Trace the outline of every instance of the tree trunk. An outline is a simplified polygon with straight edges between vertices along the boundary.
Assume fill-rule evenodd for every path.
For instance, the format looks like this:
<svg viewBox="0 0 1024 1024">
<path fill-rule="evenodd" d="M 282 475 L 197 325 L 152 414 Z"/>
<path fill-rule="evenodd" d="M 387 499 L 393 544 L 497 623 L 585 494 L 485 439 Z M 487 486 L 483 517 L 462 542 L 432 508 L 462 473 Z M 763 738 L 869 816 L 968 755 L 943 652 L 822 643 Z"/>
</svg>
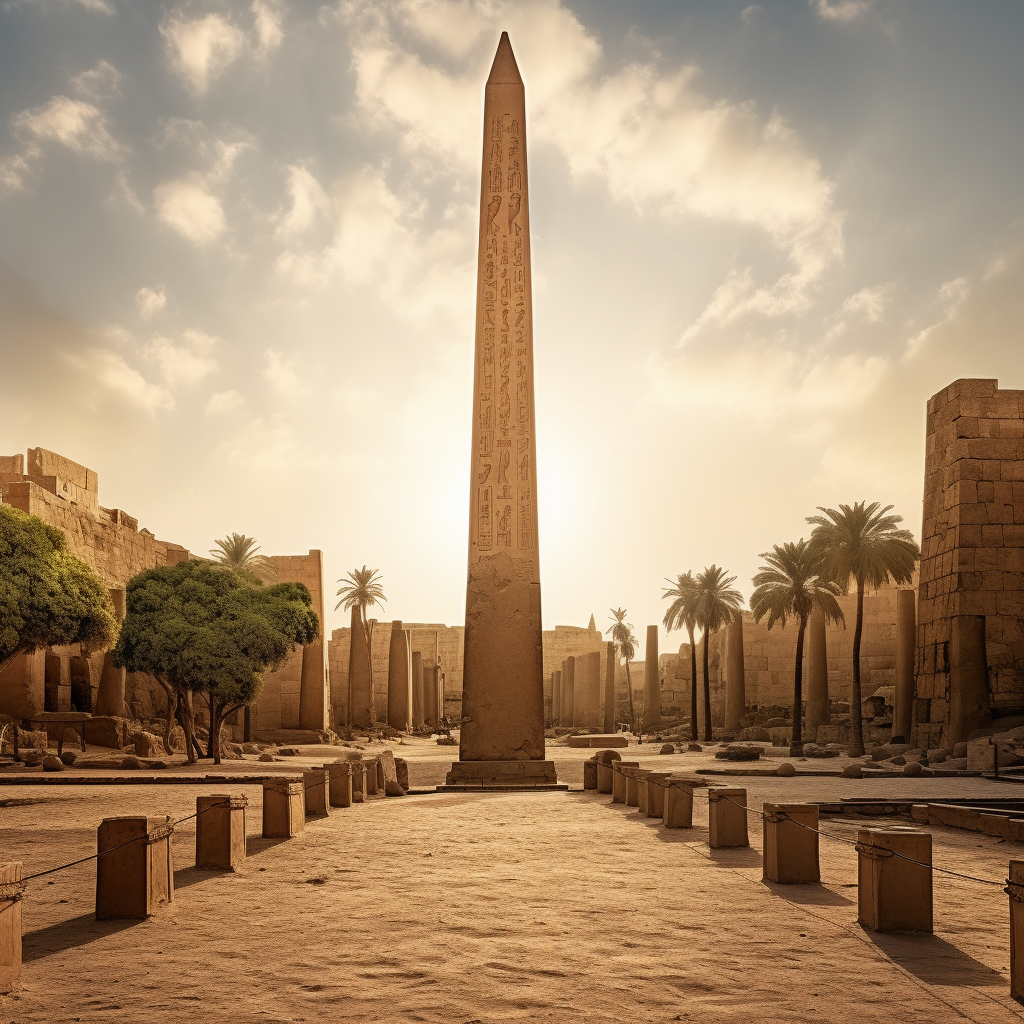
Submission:
<svg viewBox="0 0 1024 1024">
<path fill-rule="evenodd" d="M 166 753 L 169 755 L 173 754 L 170 741 L 172 730 L 175 724 L 178 701 L 178 697 L 175 688 L 155 675 L 154 677 L 164 690 L 168 701 L 168 708 L 166 722 L 165 735 L 163 741 Z"/>
<path fill-rule="evenodd" d="M 807 615 L 801 615 L 799 621 L 794 682 L 793 724 L 790 748 L 790 756 L 803 756 L 802 726 L 802 686 L 803 654 Z"/>
<path fill-rule="evenodd" d="M 217 724 L 215 730 L 211 730 L 214 737 L 214 764 L 221 765 L 222 749 L 223 740 L 222 737 L 222 731 L 227 719 L 241 707 L 241 704 L 236 703 L 232 705 L 227 705 L 220 707 L 217 711 Z M 246 711 L 249 705 L 246 705 Z"/>
<path fill-rule="evenodd" d="M 691 741 L 695 743 L 698 739 L 698 703 L 697 688 L 698 682 L 696 649 L 693 629 L 688 627 L 688 632 L 690 644 L 691 678 Z"/>
<path fill-rule="evenodd" d="M 178 708 L 186 738 L 186 745 L 187 763 L 191 765 L 196 763 L 197 746 L 194 731 L 194 720 L 192 712 L 191 692 L 185 691 L 180 697 Z"/>
<path fill-rule="evenodd" d="M 209 712 L 209 728 L 207 746 L 207 758 L 214 758 L 213 741 L 213 732 L 214 704 L 215 702 L 212 689 L 207 692 L 206 698 Z"/>
<path fill-rule="evenodd" d="M 863 577 L 857 576 L 856 622 L 853 643 L 853 667 L 850 704 L 850 733 L 849 756 L 854 757 L 863 756 L 864 752 L 860 662 L 860 656 L 863 627 L 863 602 L 864 584 Z"/>
<path fill-rule="evenodd" d="M 704 742 L 709 742 L 713 740 L 711 715 L 710 685 L 709 674 L 709 638 L 712 631 L 706 630 L 704 634 L 703 655 L 704 712 Z"/>
<path fill-rule="evenodd" d="M 209 738 L 210 756 L 212 756 L 214 765 L 221 765 L 220 733 L 223 721 L 218 704 L 211 694 L 209 699 L 210 703 L 210 727 Z"/>
<path fill-rule="evenodd" d="M 628 655 L 625 660 L 626 673 L 627 677 L 627 690 L 631 732 L 636 735 L 636 721 L 634 709 L 633 694 L 631 682 L 630 663 Z"/>
</svg>

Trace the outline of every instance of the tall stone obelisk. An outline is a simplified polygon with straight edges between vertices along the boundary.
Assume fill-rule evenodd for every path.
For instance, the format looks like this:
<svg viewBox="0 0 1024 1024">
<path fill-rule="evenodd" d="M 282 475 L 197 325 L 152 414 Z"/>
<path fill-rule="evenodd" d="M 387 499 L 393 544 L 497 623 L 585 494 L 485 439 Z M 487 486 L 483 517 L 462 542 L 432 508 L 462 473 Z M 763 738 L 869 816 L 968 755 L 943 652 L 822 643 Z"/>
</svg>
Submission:
<svg viewBox="0 0 1024 1024">
<path fill-rule="evenodd" d="M 530 244 L 524 85 L 506 32 L 502 33 L 485 90 L 476 316 L 470 500 L 470 522 L 460 755 L 447 779 L 448 787 L 547 786 L 557 783 L 553 762 L 545 760 L 541 605 L 538 544 Z"/>
</svg>

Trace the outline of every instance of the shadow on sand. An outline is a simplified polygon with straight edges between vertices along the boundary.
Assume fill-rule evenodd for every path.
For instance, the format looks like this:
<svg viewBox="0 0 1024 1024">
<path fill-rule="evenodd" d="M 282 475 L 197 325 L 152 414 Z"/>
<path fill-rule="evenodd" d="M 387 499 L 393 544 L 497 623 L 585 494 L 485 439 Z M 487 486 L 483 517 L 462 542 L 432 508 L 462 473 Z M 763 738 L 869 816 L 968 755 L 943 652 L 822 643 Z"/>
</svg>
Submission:
<svg viewBox="0 0 1024 1024">
<path fill-rule="evenodd" d="M 1007 981 L 1000 973 L 977 960 L 942 938 L 928 933 L 882 934 L 864 929 L 864 935 L 887 957 L 925 983 L 937 986 L 1006 986 Z"/>
<path fill-rule="evenodd" d="M 762 884 L 775 895 L 795 905 L 808 906 L 844 906 L 853 905 L 854 901 L 820 884 L 784 884 L 762 879 Z"/>
<path fill-rule="evenodd" d="M 83 946 L 95 940 L 143 922 L 136 919 L 96 920 L 95 915 L 91 913 L 51 925 L 41 929 L 25 933 L 23 937 L 23 962 L 31 962 L 65 950 Z"/>
</svg>

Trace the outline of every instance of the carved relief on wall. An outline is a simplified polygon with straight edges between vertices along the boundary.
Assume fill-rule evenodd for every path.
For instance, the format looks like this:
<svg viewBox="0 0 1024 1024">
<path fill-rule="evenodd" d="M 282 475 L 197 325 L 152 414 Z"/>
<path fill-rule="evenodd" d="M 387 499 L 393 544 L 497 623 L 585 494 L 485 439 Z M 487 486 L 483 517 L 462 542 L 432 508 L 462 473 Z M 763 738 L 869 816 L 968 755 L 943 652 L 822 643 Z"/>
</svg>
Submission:
<svg viewBox="0 0 1024 1024">
<path fill-rule="evenodd" d="M 478 489 L 477 531 L 477 544 L 483 550 L 489 550 L 492 545 L 492 487 L 484 486 Z"/>
<path fill-rule="evenodd" d="M 524 550 L 530 550 L 532 546 L 532 515 L 532 493 L 530 485 L 525 485 L 518 488 L 519 495 L 518 500 L 518 521 L 519 547 Z"/>
<path fill-rule="evenodd" d="M 497 515 L 497 547 L 503 546 L 507 547 L 511 546 L 512 532 L 511 522 L 512 510 L 510 505 L 505 505 L 502 509 L 500 506 Z"/>
</svg>

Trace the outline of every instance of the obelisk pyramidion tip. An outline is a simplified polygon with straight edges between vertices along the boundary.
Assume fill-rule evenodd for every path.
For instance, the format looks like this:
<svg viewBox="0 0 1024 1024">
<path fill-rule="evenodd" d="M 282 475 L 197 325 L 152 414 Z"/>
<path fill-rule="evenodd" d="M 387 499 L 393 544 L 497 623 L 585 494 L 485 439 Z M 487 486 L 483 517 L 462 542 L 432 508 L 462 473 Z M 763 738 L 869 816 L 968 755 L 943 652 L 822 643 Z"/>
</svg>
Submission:
<svg viewBox="0 0 1024 1024">
<path fill-rule="evenodd" d="M 487 80 L 487 85 L 524 85 L 519 71 L 507 32 L 503 31 L 501 35 L 490 73 Z"/>
</svg>

